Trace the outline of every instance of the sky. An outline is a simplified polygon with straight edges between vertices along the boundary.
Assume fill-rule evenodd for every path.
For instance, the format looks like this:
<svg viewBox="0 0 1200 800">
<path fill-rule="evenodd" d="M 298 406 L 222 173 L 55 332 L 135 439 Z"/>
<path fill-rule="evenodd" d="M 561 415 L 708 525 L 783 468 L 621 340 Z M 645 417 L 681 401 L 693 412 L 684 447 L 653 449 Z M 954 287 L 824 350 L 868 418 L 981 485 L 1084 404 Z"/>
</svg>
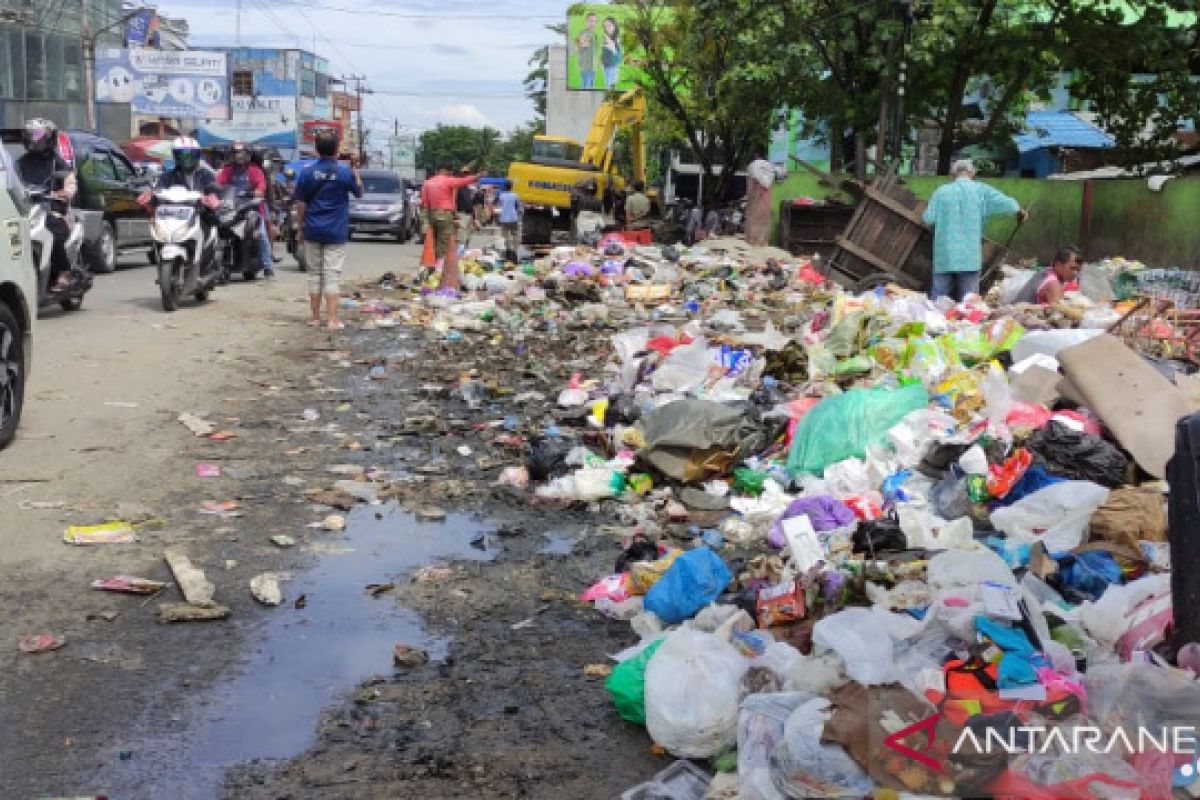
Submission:
<svg viewBox="0 0 1200 800">
<path fill-rule="evenodd" d="M 242 46 L 302 48 L 329 59 L 334 75 L 364 74 L 372 94 L 364 98 L 366 124 L 374 130 L 390 132 L 397 119 L 402 129 L 419 131 L 442 123 L 492 126 L 506 132 L 533 118 L 535 112 L 522 87 L 535 49 L 560 38 L 544 26 L 565 20 L 569 0 L 296 0 L 241 0 L 241 42 Z M 199 49 L 206 45 L 235 45 L 238 0 L 156 0 L 160 14 L 189 20 L 191 48 Z"/>
</svg>

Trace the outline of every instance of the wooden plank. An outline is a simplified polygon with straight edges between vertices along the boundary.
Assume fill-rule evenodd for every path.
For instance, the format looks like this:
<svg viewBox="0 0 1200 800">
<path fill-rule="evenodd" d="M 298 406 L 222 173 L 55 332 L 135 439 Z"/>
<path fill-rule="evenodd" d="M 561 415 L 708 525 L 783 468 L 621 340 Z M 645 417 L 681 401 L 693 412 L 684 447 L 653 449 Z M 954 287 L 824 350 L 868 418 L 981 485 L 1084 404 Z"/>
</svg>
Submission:
<svg viewBox="0 0 1200 800">
<path fill-rule="evenodd" d="M 837 240 L 838 245 L 855 257 L 883 271 L 899 274 L 897 269 L 874 254 L 855 243 L 846 239 L 845 237 L 839 236 Z M 866 277 L 864 274 L 857 277 Z"/>
</svg>

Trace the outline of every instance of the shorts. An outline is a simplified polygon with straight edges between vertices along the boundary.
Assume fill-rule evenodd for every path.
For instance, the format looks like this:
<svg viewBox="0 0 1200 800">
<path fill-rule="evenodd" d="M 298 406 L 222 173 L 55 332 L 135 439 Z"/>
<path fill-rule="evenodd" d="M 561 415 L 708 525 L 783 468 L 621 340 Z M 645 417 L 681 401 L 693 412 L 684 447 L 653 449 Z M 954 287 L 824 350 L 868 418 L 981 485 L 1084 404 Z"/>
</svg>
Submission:
<svg viewBox="0 0 1200 800">
<path fill-rule="evenodd" d="M 464 246 L 468 245 L 473 231 L 474 219 L 472 214 L 459 212 L 458 216 L 457 243 Z"/>
<path fill-rule="evenodd" d="M 430 213 L 430 224 L 434 235 L 435 251 L 435 257 L 441 259 L 445 257 L 449 249 L 451 240 L 455 238 L 456 219 L 454 211 L 435 210 Z"/>
<path fill-rule="evenodd" d="M 347 245 L 343 244 L 329 244 L 305 241 L 305 256 L 310 294 L 337 294 L 339 290 L 339 279 L 344 267 Z"/>
</svg>

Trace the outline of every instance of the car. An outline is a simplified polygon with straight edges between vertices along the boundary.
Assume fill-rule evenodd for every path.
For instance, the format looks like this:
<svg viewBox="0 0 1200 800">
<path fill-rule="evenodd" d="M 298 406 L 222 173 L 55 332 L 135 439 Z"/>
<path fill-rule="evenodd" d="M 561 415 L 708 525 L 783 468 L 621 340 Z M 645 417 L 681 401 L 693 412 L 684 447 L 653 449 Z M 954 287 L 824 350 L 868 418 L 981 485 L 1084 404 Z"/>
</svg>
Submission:
<svg viewBox="0 0 1200 800">
<path fill-rule="evenodd" d="M 10 444 L 15 436 L 23 408 L 26 380 L 32 364 L 32 347 L 37 304 L 37 279 L 29 253 L 28 202 L 24 189 L 14 171 L 12 158 L 0 147 L 0 177 L 5 188 L 0 193 L 0 226 L 4 230 L 0 240 L 0 450 Z"/>
<path fill-rule="evenodd" d="M 350 208 L 350 235 L 366 234 L 393 236 L 399 243 L 407 242 L 415 231 L 409 212 L 409 202 L 406 181 L 393 171 L 378 169 L 367 169 L 360 172 L 364 191 L 362 198 L 352 198 Z"/>
<path fill-rule="evenodd" d="M 137 203 L 137 197 L 153 183 L 153 176 L 144 168 L 135 166 L 116 144 L 104 137 L 82 131 L 66 131 L 79 181 L 79 192 L 76 203 L 84 224 L 84 253 L 91 270 L 96 273 L 109 273 L 115 270 L 118 252 L 134 249 L 152 250 L 150 219 L 145 209 Z M 14 159 L 23 154 L 20 129 L 0 129 L 0 139 Z"/>
</svg>

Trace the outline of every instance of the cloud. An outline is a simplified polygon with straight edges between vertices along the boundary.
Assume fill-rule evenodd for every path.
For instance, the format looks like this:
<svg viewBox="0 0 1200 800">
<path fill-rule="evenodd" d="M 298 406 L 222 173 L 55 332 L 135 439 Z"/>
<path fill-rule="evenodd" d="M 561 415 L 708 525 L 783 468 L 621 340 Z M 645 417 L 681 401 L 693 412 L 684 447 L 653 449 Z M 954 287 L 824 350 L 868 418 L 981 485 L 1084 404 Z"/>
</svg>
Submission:
<svg viewBox="0 0 1200 800">
<path fill-rule="evenodd" d="M 439 54 L 450 56 L 468 56 L 471 52 L 468 48 L 452 44 L 437 43 L 430 45 L 430 49 Z"/>
<path fill-rule="evenodd" d="M 439 120 L 452 124 L 460 124 L 478 126 L 490 124 L 489 118 L 482 111 L 472 104 L 460 103 L 442 106 L 435 111 L 436 115 Z"/>
</svg>

